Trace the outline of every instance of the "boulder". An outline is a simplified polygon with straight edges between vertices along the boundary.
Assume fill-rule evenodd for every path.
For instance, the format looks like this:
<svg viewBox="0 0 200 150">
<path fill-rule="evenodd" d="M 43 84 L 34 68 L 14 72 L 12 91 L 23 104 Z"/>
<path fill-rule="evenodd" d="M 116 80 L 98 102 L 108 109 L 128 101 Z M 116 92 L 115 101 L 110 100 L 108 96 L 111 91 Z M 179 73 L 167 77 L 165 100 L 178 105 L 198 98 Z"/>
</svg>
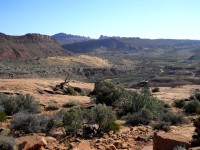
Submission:
<svg viewBox="0 0 200 150">
<path fill-rule="evenodd" d="M 144 150 L 153 150 L 153 146 L 145 146 L 141 149 Z"/>
<path fill-rule="evenodd" d="M 155 133 L 153 141 L 153 150 L 171 150 L 176 147 L 179 146 L 186 147 L 184 148 L 189 149 L 190 145 L 190 139 L 186 137 L 185 137 L 182 135 L 172 133 L 158 132 L 160 133 Z"/>
<path fill-rule="evenodd" d="M 77 144 L 77 145 L 72 148 L 72 150 L 95 150 L 93 149 L 92 149 L 89 142 L 87 141 L 81 141 L 81 142 Z"/>
<path fill-rule="evenodd" d="M 19 138 L 17 138 L 16 142 L 17 140 L 17 145 L 19 150 L 39 150 L 43 148 L 41 147 L 45 147 L 47 144 L 47 142 L 45 138 L 41 136 L 35 135 L 26 135 L 28 136 L 24 136 Z"/>
<path fill-rule="evenodd" d="M 118 140 L 119 141 L 116 141 L 112 144 L 118 149 L 122 148 L 122 141 Z"/>
</svg>

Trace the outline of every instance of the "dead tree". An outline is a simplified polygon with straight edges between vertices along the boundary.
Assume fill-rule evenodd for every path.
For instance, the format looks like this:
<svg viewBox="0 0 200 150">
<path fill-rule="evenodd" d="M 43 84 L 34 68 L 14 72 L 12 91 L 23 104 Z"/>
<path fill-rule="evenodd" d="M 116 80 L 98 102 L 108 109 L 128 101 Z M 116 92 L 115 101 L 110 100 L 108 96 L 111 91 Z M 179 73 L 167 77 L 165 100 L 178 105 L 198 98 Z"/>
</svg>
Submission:
<svg viewBox="0 0 200 150">
<path fill-rule="evenodd" d="M 10 72 L 8 73 L 9 77 L 10 78 L 14 78 L 14 74 Z"/>
<path fill-rule="evenodd" d="M 64 89 L 64 86 L 67 85 L 68 86 L 69 85 L 70 77 L 71 77 L 69 73 L 68 73 L 66 78 L 65 78 L 64 82 L 61 82 L 59 86 L 60 89 Z"/>
</svg>

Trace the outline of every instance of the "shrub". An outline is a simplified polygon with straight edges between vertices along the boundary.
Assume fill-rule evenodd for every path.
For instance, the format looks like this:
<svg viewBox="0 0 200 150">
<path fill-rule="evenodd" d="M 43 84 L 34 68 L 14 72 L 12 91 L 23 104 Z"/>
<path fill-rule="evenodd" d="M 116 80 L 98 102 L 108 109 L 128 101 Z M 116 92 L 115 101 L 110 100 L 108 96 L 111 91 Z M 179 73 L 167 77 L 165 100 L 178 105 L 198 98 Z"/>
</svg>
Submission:
<svg viewBox="0 0 200 150">
<path fill-rule="evenodd" d="M 79 104 L 79 102 L 77 101 L 70 101 L 68 102 L 64 104 L 63 103 L 63 107 L 68 108 L 69 107 L 73 107 Z"/>
<path fill-rule="evenodd" d="M 94 121 L 92 122 L 99 125 L 99 130 L 104 131 L 102 132 L 107 132 L 111 130 L 114 126 L 116 127 L 117 125 L 115 123 L 116 119 L 116 115 L 112 110 L 112 108 L 103 104 L 104 105 L 100 104 L 95 107 L 93 107 L 90 111 L 91 116 L 90 120 Z"/>
<path fill-rule="evenodd" d="M 107 132 L 111 130 L 118 131 L 120 127 L 119 124 L 115 123 L 116 117 L 115 113 L 112 110 L 112 108 L 105 105 L 100 104 L 89 110 L 87 109 L 80 110 L 82 109 L 72 109 L 71 111 L 67 112 L 64 113 L 63 120 L 62 122 L 66 132 L 68 135 L 70 134 L 74 135 L 78 133 L 80 131 L 84 133 L 84 129 L 89 129 L 86 127 L 89 127 L 95 124 L 96 125 L 99 127 L 96 130 L 99 132 L 97 133 Z"/>
<path fill-rule="evenodd" d="M 83 117 L 82 113 L 83 114 L 81 109 L 74 109 L 70 111 L 65 113 L 63 119 L 63 125 L 65 128 L 65 130 L 66 134 L 70 134 L 75 135 L 78 131 L 79 130 L 83 129 Z"/>
<path fill-rule="evenodd" d="M 200 91 L 197 92 L 196 91 L 194 95 L 197 100 L 200 101 Z"/>
<path fill-rule="evenodd" d="M 160 92 L 160 88 L 158 87 L 154 88 L 152 90 L 153 93 L 158 92 Z"/>
<path fill-rule="evenodd" d="M 87 94 L 85 90 L 78 87 L 74 87 L 74 90 L 80 94 L 82 96 L 86 96 Z"/>
<path fill-rule="evenodd" d="M 6 121 L 6 114 L 4 112 L 0 112 L 0 122 Z"/>
<path fill-rule="evenodd" d="M 127 95 L 126 98 L 126 102 L 125 100 L 123 108 L 126 113 L 131 113 L 138 112 L 143 109 L 148 110 L 151 112 L 152 118 L 157 118 L 159 113 L 163 111 L 164 111 L 164 103 L 160 101 L 156 98 L 143 91 L 140 93 L 132 92 Z"/>
<path fill-rule="evenodd" d="M 1 107 L 0 105 L 0 112 L 4 112 L 5 110 L 2 105 Z"/>
<path fill-rule="evenodd" d="M 186 102 L 183 100 L 175 100 L 173 104 L 175 107 L 179 108 L 183 108 L 185 106 Z"/>
<path fill-rule="evenodd" d="M 95 83 L 95 86 L 93 91 L 92 94 L 96 95 L 96 99 L 97 103 L 106 104 L 108 106 L 114 106 L 116 101 L 117 101 L 121 98 L 124 91 L 124 89 L 119 86 L 117 86 L 110 82 L 106 81 L 103 81 Z"/>
<path fill-rule="evenodd" d="M 40 128 L 40 122 L 39 120 L 35 115 L 27 113 L 20 112 L 14 115 L 12 120 L 11 121 L 11 130 L 15 131 L 19 131 L 23 133 L 21 134 L 26 134 L 31 133 L 38 132 Z"/>
<path fill-rule="evenodd" d="M 190 113 L 196 113 L 198 108 L 199 106 L 200 108 L 200 102 L 197 100 L 193 100 L 189 101 L 189 102 L 185 104 L 184 108 L 185 112 Z"/>
<path fill-rule="evenodd" d="M 153 129 L 156 130 L 162 130 L 168 132 L 170 129 L 170 124 L 166 122 L 162 121 L 160 121 L 158 122 L 153 125 Z"/>
<path fill-rule="evenodd" d="M 39 103 L 35 101 L 35 100 L 32 96 L 28 94 L 24 95 L 20 94 L 15 97 L 13 97 L 5 95 L 2 98 L 2 94 L 0 97 L 0 106 L 4 108 L 4 112 L 8 115 L 12 115 L 18 112 L 22 111 L 26 111 L 31 113 L 35 113 L 38 112 L 39 108 Z"/>
<path fill-rule="evenodd" d="M 54 103 L 52 103 L 47 106 L 47 110 L 58 110 L 59 108 L 58 104 Z"/>
<path fill-rule="evenodd" d="M 3 136 L 0 135 L 0 149 L 3 150 L 15 150 L 15 144 L 16 146 L 15 139 L 13 137 Z"/>
<path fill-rule="evenodd" d="M 68 87 L 66 93 L 67 94 L 76 96 L 74 95 L 78 95 L 78 94 L 74 89 L 73 87 L 69 86 Z"/>
<path fill-rule="evenodd" d="M 127 123 L 132 125 L 145 124 L 147 124 L 145 125 L 149 124 L 152 119 L 151 112 L 149 110 L 143 109 L 141 111 L 134 113 L 129 117 L 128 118 Z"/>
<path fill-rule="evenodd" d="M 52 117 L 42 116 L 37 115 L 28 113 L 26 112 L 19 112 L 14 115 L 12 121 L 11 119 L 11 124 L 10 126 L 11 130 L 15 133 L 16 131 L 21 134 L 35 133 L 40 132 L 45 132 L 45 133 L 49 131 L 53 128 L 54 124 L 54 119 Z"/>
<path fill-rule="evenodd" d="M 161 121 L 169 123 L 171 125 L 177 125 L 187 123 L 188 121 L 183 114 L 179 113 L 173 114 L 175 113 L 169 112 L 165 113 L 163 113 L 161 117 Z"/>
<path fill-rule="evenodd" d="M 108 131 L 119 131 L 120 129 L 120 124 L 119 124 L 115 122 L 110 124 L 103 130 Z"/>
</svg>

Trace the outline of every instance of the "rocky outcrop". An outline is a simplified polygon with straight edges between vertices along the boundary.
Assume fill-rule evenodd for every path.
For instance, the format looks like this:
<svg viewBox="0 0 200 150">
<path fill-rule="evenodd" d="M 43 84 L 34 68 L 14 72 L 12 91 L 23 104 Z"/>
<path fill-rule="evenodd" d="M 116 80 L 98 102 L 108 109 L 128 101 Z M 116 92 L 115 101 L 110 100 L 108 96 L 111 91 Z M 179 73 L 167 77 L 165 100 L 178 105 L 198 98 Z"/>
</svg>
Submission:
<svg viewBox="0 0 200 150">
<path fill-rule="evenodd" d="M 39 57 L 58 56 L 69 55 L 70 53 L 66 50 L 59 46 L 58 42 L 50 36 L 46 35 L 36 34 L 28 34 L 21 36 L 11 36 L 0 33 L 0 59 L 3 60 L 1 59 L 26 58 L 35 58 Z"/>
<path fill-rule="evenodd" d="M 189 149 L 190 145 L 190 139 L 188 139 L 188 138 L 178 134 L 170 133 L 161 132 L 159 133 L 155 133 L 153 141 L 153 150 L 171 150 L 176 147 L 179 146 L 183 147 L 187 149 Z"/>
<path fill-rule="evenodd" d="M 24 136 L 17 138 L 16 142 L 18 149 L 19 150 L 36 150 L 49 149 L 51 150 L 56 149 L 63 150 L 67 148 L 63 146 L 54 138 L 52 137 L 46 137 L 35 134 L 32 135 L 31 135 Z"/>
<path fill-rule="evenodd" d="M 81 141 L 81 142 L 77 144 L 74 146 L 73 146 L 72 150 L 96 150 L 92 148 L 91 149 L 90 143 L 87 141 Z"/>
<path fill-rule="evenodd" d="M 38 150 L 47 145 L 47 142 L 45 138 L 41 136 L 36 135 L 33 135 L 29 136 L 24 136 L 17 139 L 17 143 L 18 147 L 19 150 Z"/>
<path fill-rule="evenodd" d="M 69 44 L 77 42 L 87 41 L 92 40 L 91 38 L 82 36 L 69 34 L 63 33 L 58 33 L 54 35 L 52 35 L 52 39 L 53 38 L 58 41 L 60 45 L 67 44 Z"/>
</svg>

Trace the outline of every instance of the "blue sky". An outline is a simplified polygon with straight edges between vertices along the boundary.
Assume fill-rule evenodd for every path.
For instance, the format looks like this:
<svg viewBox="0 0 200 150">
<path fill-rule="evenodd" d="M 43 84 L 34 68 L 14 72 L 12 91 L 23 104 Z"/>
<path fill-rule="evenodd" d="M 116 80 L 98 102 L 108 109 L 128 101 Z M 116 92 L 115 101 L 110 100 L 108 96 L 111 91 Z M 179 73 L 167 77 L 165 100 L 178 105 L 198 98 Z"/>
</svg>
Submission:
<svg viewBox="0 0 200 150">
<path fill-rule="evenodd" d="M 153 38 L 166 38 L 189 39 L 200 39 L 200 0 L 0 0 L 0 32 L 10 35 L 20 35 L 28 33 L 38 33 L 50 35 L 61 32 L 78 35 L 89 36 L 93 38 L 97 38 L 101 35 L 130 37 Z"/>
</svg>

